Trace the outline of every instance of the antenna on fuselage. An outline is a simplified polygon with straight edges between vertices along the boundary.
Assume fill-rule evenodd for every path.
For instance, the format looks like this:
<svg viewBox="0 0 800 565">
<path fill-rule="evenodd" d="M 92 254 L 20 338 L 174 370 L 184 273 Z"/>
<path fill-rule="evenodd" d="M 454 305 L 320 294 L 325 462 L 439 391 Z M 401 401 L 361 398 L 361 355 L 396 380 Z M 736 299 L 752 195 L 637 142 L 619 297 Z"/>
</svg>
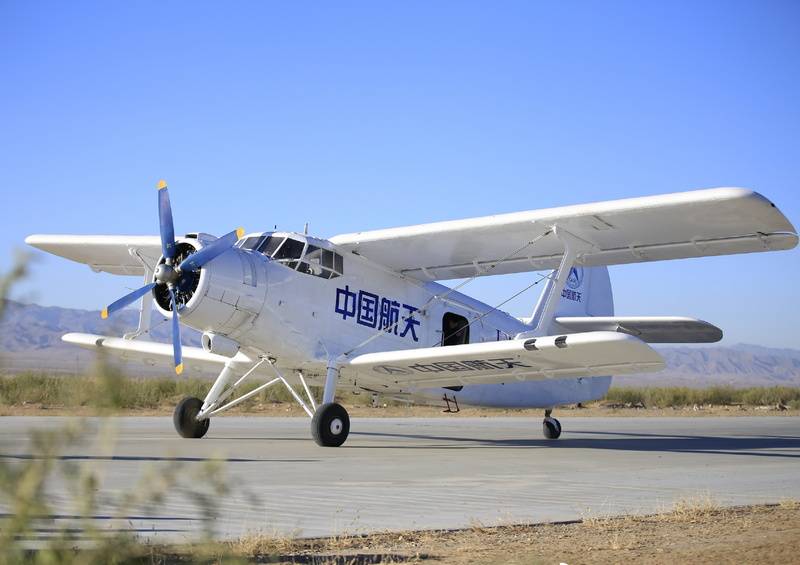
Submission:
<svg viewBox="0 0 800 565">
<path fill-rule="evenodd" d="M 304 228 L 303 233 L 304 235 L 308 235 L 309 222 L 307 222 L 304 224 Z"/>
</svg>

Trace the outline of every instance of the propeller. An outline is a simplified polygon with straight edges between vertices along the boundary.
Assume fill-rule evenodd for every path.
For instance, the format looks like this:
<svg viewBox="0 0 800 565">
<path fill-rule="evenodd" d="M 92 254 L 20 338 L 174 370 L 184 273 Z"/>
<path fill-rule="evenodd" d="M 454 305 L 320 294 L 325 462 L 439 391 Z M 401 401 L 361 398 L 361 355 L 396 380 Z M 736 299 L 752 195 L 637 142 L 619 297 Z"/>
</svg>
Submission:
<svg viewBox="0 0 800 565">
<path fill-rule="evenodd" d="M 163 259 L 157 266 L 154 273 L 154 282 L 147 284 L 112 303 L 101 311 L 101 316 L 104 320 L 111 314 L 120 310 L 162 285 L 166 285 L 169 294 L 172 317 L 172 338 L 175 373 L 181 375 L 183 368 L 178 311 L 179 307 L 175 288 L 182 289 L 189 275 L 198 271 L 205 265 L 232 247 L 244 235 L 244 230 L 239 228 L 215 240 L 182 260 L 179 265 L 175 266 L 176 248 L 172 211 L 166 182 L 162 180 L 157 183 L 158 199 L 159 227 Z"/>
</svg>

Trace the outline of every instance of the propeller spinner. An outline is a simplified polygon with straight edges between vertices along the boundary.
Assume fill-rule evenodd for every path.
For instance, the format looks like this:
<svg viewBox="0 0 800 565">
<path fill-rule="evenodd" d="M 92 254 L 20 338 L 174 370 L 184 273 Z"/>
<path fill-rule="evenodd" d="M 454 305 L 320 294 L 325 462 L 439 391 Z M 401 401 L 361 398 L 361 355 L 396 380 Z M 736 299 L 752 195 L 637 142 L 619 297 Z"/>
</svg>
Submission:
<svg viewBox="0 0 800 565">
<path fill-rule="evenodd" d="M 181 374 L 183 370 L 180 330 L 178 315 L 178 303 L 176 297 L 176 289 L 181 287 L 183 281 L 215 258 L 229 249 L 242 237 L 244 230 L 239 228 L 215 240 L 182 260 L 179 265 L 175 266 L 176 245 L 171 207 L 166 181 L 162 180 L 157 183 L 158 195 L 159 227 L 164 262 L 158 264 L 154 273 L 154 281 L 117 300 L 102 310 L 101 316 L 104 320 L 111 314 L 122 309 L 160 286 L 166 286 L 169 293 L 172 316 L 172 335 L 175 370 L 176 374 Z"/>
</svg>

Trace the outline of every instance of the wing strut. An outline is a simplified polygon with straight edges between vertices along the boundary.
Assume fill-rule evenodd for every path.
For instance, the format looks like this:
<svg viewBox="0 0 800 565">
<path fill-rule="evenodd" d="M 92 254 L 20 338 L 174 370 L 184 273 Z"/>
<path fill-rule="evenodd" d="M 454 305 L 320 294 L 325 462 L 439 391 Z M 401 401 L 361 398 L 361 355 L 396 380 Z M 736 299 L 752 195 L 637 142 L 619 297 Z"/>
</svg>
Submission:
<svg viewBox="0 0 800 565">
<path fill-rule="evenodd" d="M 233 376 L 238 364 L 231 360 L 227 362 L 204 400 L 201 410 L 196 417 L 199 422 L 235 406 L 277 383 L 283 384 L 309 417 L 313 417 L 313 412 L 294 389 L 275 365 L 275 360 L 271 358 L 262 356 L 256 363 L 231 385 L 227 386 Z M 238 389 L 242 383 L 264 363 L 268 363 L 277 376 L 233 400 L 224 403 Z M 298 370 L 298 376 L 304 388 L 310 403 L 315 406 L 314 400 L 302 374 Z"/>
<path fill-rule="evenodd" d="M 149 333 L 153 326 L 151 322 L 154 297 L 152 292 L 148 292 L 142 296 L 139 309 L 139 318 L 137 330 L 123 334 L 123 339 L 135 339 L 145 334 Z M 144 270 L 143 284 L 146 285 L 153 282 L 153 278 L 154 272 L 152 267 L 141 257 L 137 249 L 130 249 L 129 254 L 138 260 Z"/>
<path fill-rule="evenodd" d="M 582 254 L 593 249 L 594 245 L 568 231 L 559 225 L 554 225 L 553 231 L 559 241 L 563 244 L 564 252 L 559 267 L 555 273 L 555 277 L 550 279 L 544 291 L 546 299 L 538 305 L 531 322 L 535 329 L 517 334 L 516 339 L 540 336 L 548 334 L 553 323 L 562 292 L 567 281 L 571 270 Z"/>
</svg>

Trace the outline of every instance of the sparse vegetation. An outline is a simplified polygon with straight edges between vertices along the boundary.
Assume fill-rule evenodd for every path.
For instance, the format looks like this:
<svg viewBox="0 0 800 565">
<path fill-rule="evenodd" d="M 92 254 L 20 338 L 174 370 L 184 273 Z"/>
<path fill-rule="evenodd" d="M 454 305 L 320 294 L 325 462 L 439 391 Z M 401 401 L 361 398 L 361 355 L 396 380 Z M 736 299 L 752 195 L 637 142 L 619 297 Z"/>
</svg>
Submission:
<svg viewBox="0 0 800 565">
<path fill-rule="evenodd" d="M 74 377 L 28 373 L 0 378 L 0 406 L 17 407 L 33 405 L 48 409 L 84 407 L 118 410 L 171 410 L 181 398 L 188 395 L 203 398 L 210 387 L 210 381 L 205 379 L 125 377 L 104 364 L 106 374 L 99 376 L 96 370 L 93 375 Z M 731 387 L 714 387 L 706 389 L 692 389 L 683 387 L 639 388 L 616 387 L 598 404 L 624 407 L 657 408 L 682 408 L 696 406 L 782 406 L 795 410 L 800 409 L 800 388 L 784 387 L 759 387 L 739 389 Z M 244 402 L 237 411 L 249 411 L 266 404 L 284 403 L 293 407 L 293 400 L 284 387 L 274 386 Z M 372 403 L 370 394 L 344 394 L 342 401 L 350 406 L 364 406 Z M 255 380 L 242 386 L 242 393 L 252 390 L 261 382 Z M 381 399 L 382 404 L 398 404 L 390 400 Z"/>
<path fill-rule="evenodd" d="M 637 405 L 650 408 L 663 408 L 702 405 L 725 406 L 739 405 L 748 406 L 770 406 L 781 405 L 794 409 L 800 408 L 800 387 L 763 387 L 737 388 L 725 386 L 717 386 L 701 389 L 682 387 L 637 388 L 621 387 L 612 387 L 604 400 L 611 403 Z"/>
<path fill-rule="evenodd" d="M 34 405 L 46 408 L 94 407 L 117 410 L 142 410 L 173 409 L 180 399 L 186 396 L 205 397 L 212 383 L 209 379 L 176 378 L 172 377 L 158 378 L 144 378 L 126 377 L 111 367 L 103 364 L 102 375 L 97 371 L 90 375 L 77 377 L 27 373 L 12 376 L 0 377 L 0 406 L 21 406 Z M 246 411 L 262 404 L 285 403 L 293 405 L 294 401 L 284 386 L 273 386 L 242 403 L 237 411 Z M 350 405 L 363 405 L 371 403 L 371 394 L 348 394 L 345 401 Z M 251 383 L 244 383 L 239 390 L 243 395 L 263 383 L 255 378 Z M 311 389 L 319 397 L 319 390 Z"/>
<path fill-rule="evenodd" d="M 610 563 L 633 562 L 663 563 L 686 562 L 712 563 L 723 562 L 785 562 L 792 559 L 800 547 L 798 505 L 789 504 L 721 508 L 709 495 L 698 495 L 680 499 L 659 514 L 609 516 L 559 524 L 475 525 L 461 530 L 384 532 L 372 534 L 300 539 L 272 534 L 254 534 L 237 540 L 219 543 L 221 553 L 251 562 L 301 563 L 327 563 L 430 562 L 451 564 L 482 563 Z M 775 523 L 781 523 L 781 528 L 770 527 Z M 760 536 L 751 535 L 753 531 L 760 531 Z"/>
<path fill-rule="evenodd" d="M 209 460 L 198 466 L 188 466 L 178 462 L 165 466 L 144 468 L 139 480 L 127 491 L 108 493 L 101 491 L 102 478 L 100 470 L 92 461 L 78 463 L 62 457 L 64 450 L 87 441 L 90 435 L 85 419 L 74 419 L 56 429 L 30 431 L 29 452 L 24 458 L 0 457 L 0 565 L 21 563 L 42 564 L 175 563 L 175 557 L 155 550 L 127 529 L 101 529 L 93 518 L 100 508 L 110 508 L 110 519 L 125 523 L 130 513 L 156 510 L 169 495 L 177 495 L 191 502 L 202 521 L 204 539 L 212 540 L 218 513 L 216 500 L 230 492 L 220 461 Z M 100 357 L 93 374 L 81 379 L 63 380 L 51 377 L 30 375 L 0 380 L 0 396 L 3 402 L 23 403 L 29 400 L 41 403 L 68 402 L 90 403 L 101 416 L 132 401 L 146 403 L 165 394 L 158 386 L 141 388 L 110 366 Z M 5 304 L 4 298 L 13 284 L 26 274 L 27 260 L 21 255 L 10 273 L 0 277 L 0 318 Z M 67 507 L 76 509 L 75 515 L 53 527 L 52 490 L 54 483 L 67 499 Z M 114 427 L 106 420 L 102 420 L 97 436 L 100 450 L 111 451 L 115 440 Z M 201 544 L 187 560 L 214 563 L 229 562 L 223 555 L 207 555 L 201 551 L 209 544 Z"/>
</svg>

